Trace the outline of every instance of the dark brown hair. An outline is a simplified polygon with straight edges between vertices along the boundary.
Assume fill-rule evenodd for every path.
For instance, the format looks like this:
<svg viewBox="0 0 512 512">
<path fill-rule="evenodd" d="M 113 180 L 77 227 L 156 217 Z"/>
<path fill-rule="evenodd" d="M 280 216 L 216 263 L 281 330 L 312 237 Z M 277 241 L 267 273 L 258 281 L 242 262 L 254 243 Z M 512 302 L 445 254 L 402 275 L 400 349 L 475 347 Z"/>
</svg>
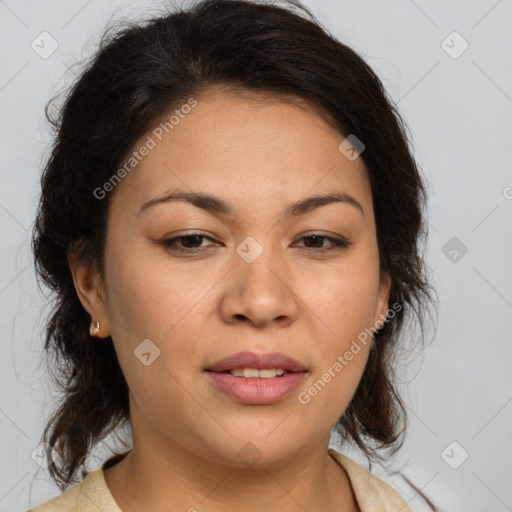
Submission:
<svg viewBox="0 0 512 512">
<path fill-rule="evenodd" d="M 53 129 L 54 142 L 41 179 L 42 192 L 34 227 L 32 244 L 38 277 L 53 292 L 54 308 L 46 326 L 45 348 L 62 400 L 47 425 L 42 439 L 58 451 L 60 459 L 49 467 L 52 477 L 62 490 L 75 481 L 76 471 L 84 465 L 90 449 L 129 419 L 128 389 L 110 337 L 98 344 L 88 333 L 91 320 L 77 297 L 67 259 L 70 254 L 97 265 L 102 275 L 109 199 L 98 200 L 93 192 L 112 176 L 138 141 L 163 114 L 213 86 L 261 94 L 273 98 L 308 103 L 345 136 L 353 134 L 366 145 L 361 156 L 368 170 L 374 207 L 381 272 L 388 272 L 392 280 L 389 304 L 400 304 L 400 309 L 375 333 L 367 364 L 355 395 L 335 428 L 344 440 L 352 442 L 371 459 L 382 460 L 382 452 L 395 453 L 403 442 L 407 415 L 397 391 L 392 366 L 404 320 L 409 317 L 420 321 L 423 342 L 424 313 L 431 302 L 431 288 L 420 246 L 427 233 L 423 211 L 427 192 L 412 154 L 404 123 L 375 73 L 358 54 L 329 34 L 306 8 L 292 0 L 284 1 L 284 6 L 240 0 L 202 0 L 187 10 L 180 9 L 104 33 L 100 47 L 68 92 L 62 106 L 50 114 L 51 100 L 46 107 L 46 115 Z"/>
</svg>

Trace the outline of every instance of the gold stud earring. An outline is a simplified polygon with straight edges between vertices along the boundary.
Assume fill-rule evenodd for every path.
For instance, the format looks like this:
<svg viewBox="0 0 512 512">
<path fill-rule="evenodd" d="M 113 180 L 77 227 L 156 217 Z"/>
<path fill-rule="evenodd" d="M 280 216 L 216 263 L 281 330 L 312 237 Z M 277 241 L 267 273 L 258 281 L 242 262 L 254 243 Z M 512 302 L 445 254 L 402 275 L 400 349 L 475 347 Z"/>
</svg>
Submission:
<svg viewBox="0 0 512 512">
<path fill-rule="evenodd" d="M 94 327 L 93 335 L 97 334 L 99 332 L 100 328 L 100 323 L 98 320 L 95 324 L 95 329 Z"/>
</svg>

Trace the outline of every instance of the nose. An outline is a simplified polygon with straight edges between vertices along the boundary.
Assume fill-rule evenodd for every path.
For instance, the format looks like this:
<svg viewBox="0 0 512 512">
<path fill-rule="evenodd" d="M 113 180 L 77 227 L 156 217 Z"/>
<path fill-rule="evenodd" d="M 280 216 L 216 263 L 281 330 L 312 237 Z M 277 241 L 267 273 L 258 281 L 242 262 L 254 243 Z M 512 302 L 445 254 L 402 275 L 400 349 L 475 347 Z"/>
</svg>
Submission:
<svg viewBox="0 0 512 512">
<path fill-rule="evenodd" d="M 296 318 L 298 310 L 298 298 L 293 289 L 293 280 L 290 272 L 286 265 L 275 252 L 265 249 L 255 260 L 249 263 L 236 254 L 234 258 L 235 268 L 229 273 L 221 304 L 221 314 L 225 322 L 233 324 L 239 322 L 248 322 L 258 328 L 268 326 L 285 326 L 293 322 Z"/>
</svg>

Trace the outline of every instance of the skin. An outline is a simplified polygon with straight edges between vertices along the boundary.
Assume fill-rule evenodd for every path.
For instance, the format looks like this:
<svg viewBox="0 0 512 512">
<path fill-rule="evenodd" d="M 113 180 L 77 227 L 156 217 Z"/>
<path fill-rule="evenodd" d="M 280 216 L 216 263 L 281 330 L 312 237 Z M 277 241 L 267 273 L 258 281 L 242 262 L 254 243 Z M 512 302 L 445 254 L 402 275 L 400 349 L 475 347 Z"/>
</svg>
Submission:
<svg viewBox="0 0 512 512">
<path fill-rule="evenodd" d="M 297 395 L 312 386 L 350 346 L 357 335 L 387 316 L 390 278 L 380 272 L 370 181 L 362 159 L 348 160 L 337 147 L 344 138 L 317 113 L 277 100 L 245 101 L 230 92 L 211 89 L 196 97 L 198 104 L 112 191 L 108 222 L 105 280 L 92 265 L 69 259 L 76 290 L 93 323 L 100 320 L 99 338 L 111 336 L 130 390 L 133 448 L 121 462 L 105 471 L 105 481 L 123 512 L 183 510 L 214 511 L 359 511 L 346 472 L 327 453 L 331 430 L 347 407 L 359 383 L 368 357 L 369 343 L 307 404 L 300 403 Z M 304 363 L 310 372 L 293 394 L 273 405 L 244 405 L 219 392 L 209 381 L 203 369 L 219 359 L 242 350 L 258 352 L 282 352 Z M 234 215 L 213 214 L 184 201 L 166 202 L 138 212 L 145 202 L 176 189 L 212 194 L 230 204 Z M 284 218 L 286 205 L 304 198 L 334 191 L 350 194 L 363 206 L 364 214 L 346 202 L 330 203 L 297 217 Z M 144 339 L 150 339 L 160 350 L 160 356 L 146 367 L 133 353 Z M 235 250 L 250 235 L 264 249 L 261 255 L 249 264 Z M 174 245 L 190 252 L 179 254 L 158 242 L 193 231 L 208 237 Z M 262 456 L 255 466 L 247 466 L 236 454 L 250 441 Z M 317 247 L 333 247 L 329 240 L 311 241 L 310 233 L 347 239 L 353 244 L 321 253 Z"/>
</svg>

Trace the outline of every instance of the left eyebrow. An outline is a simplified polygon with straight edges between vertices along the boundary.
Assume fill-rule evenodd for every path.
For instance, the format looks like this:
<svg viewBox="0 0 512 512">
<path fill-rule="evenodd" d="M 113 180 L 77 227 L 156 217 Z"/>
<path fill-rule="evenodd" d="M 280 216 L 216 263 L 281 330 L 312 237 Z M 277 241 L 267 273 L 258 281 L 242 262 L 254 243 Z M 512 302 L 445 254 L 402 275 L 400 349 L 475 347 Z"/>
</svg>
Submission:
<svg viewBox="0 0 512 512">
<path fill-rule="evenodd" d="M 143 212 L 156 205 L 176 201 L 182 201 L 187 202 L 208 212 L 216 214 L 222 214 L 228 216 L 233 215 L 233 208 L 220 198 L 208 194 L 196 192 L 174 191 L 167 194 L 161 197 L 154 198 L 144 203 L 137 214 L 137 217 Z M 298 201 L 287 206 L 284 213 L 285 217 L 293 217 L 303 215 L 315 209 L 328 204 L 337 203 L 343 203 L 348 204 L 354 207 L 365 217 L 364 207 L 350 194 L 335 191 L 324 195 L 312 196 Z"/>
</svg>

